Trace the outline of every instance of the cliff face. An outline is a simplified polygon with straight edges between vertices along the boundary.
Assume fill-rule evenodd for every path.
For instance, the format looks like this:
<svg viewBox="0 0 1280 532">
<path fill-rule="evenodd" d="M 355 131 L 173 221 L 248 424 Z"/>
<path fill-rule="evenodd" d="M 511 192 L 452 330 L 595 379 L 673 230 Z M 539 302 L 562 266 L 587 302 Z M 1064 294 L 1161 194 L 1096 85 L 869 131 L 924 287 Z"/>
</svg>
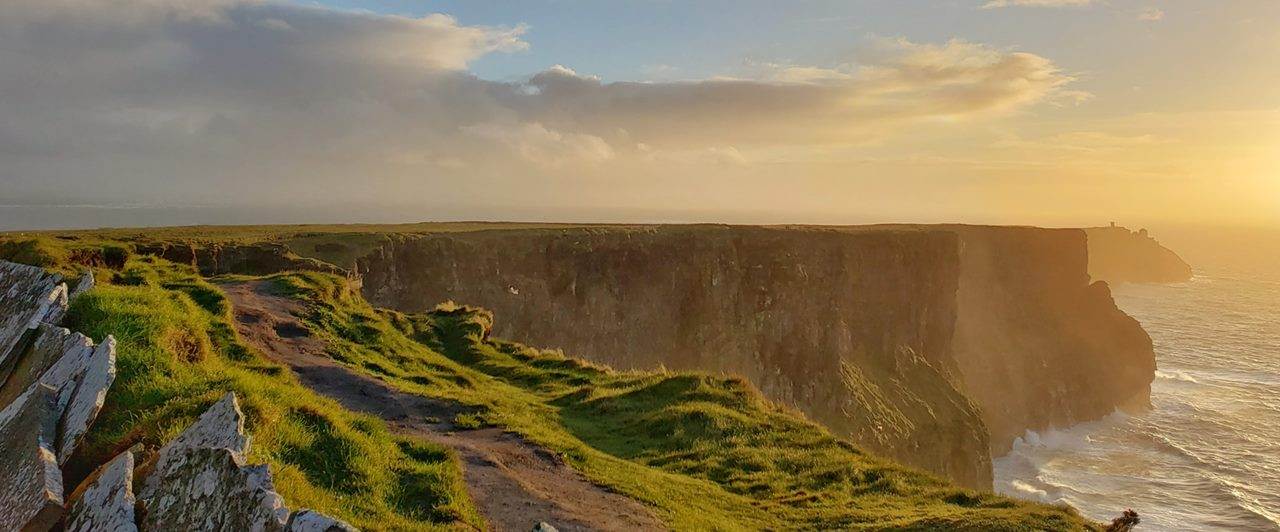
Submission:
<svg viewBox="0 0 1280 532">
<path fill-rule="evenodd" d="M 1076 230 L 940 226 L 837 228 L 668 227 L 493 231 L 402 237 L 359 261 L 366 296 L 373 304 L 409 311 L 425 310 L 446 299 L 490 308 L 499 316 L 496 335 L 535 345 L 554 347 L 619 368 L 667 368 L 721 371 L 747 377 L 770 398 L 792 406 L 870 450 L 977 487 L 991 486 L 990 452 L 1002 453 L 1025 431 L 1104 417 L 1118 406 L 1145 403 L 1155 364 L 1149 339 L 1137 323 L 1116 308 L 1104 283 L 1089 284 L 1084 232 Z"/>
<path fill-rule="evenodd" d="M 300 257 L 292 253 L 285 245 L 277 243 L 226 244 L 216 243 L 199 244 L 159 242 L 138 243 L 135 247 L 138 253 L 157 256 L 176 263 L 193 266 L 204 275 L 236 274 L 261 275 L 293 270 L 316 271 L 339 274 L 344 273 L 340 268 L 314 259 Z"/>
<path fill-rule="evenodd" d="M 880 232 L 850 235 L 833 231 L 711 227 L 669 227 L 657 229 L 593 229 L 550 231 L 504 231 L 425 236 L 388 245 L 361 261 L 366 297 L 378 306 L 421 311 L 447 299 L 491 308 L 499 318 L 494 335 L 556 348 L 619 368 L 703 369 L 745 376 L 773 400 L 788 404 L 869 449 L 942 474 L 970 486 L 990 486 L 991 476 L 987 435 L 975 406 L 960 392 L 950 345 L 957 312 L 958 242 L 954 234 L 942 232 Z"/>
<path fill-rule="evenodd" d="M 957 227 L 961 242 L 961 274 L 958 295 L 958 317 L 953 347 L 968 395 L 981 405 L 996 456 L 1008 451 L 1014 439 L 1029 430 L 1063 427 L 1106 416 L 1118 408 L 1147 406 L 1155 365 L 1152 342 L 1139 323 L 1116 307 L 1106 282 L 1089 283 L 1085 235 L 1082 231 L 1007 227 Z"/>
<path fill-rule="evenodd" d="M 1173 251 L 1163 246 L 1144 230 L 1131 231 L 1123 226 L 1085 228 L 1088 238 L 1089 260 L 1089 273 L 1093 279 L 1112 282 L 1163 283 L 1185 282 L 1192 278 L 1192 268 Z"/>
</svg>

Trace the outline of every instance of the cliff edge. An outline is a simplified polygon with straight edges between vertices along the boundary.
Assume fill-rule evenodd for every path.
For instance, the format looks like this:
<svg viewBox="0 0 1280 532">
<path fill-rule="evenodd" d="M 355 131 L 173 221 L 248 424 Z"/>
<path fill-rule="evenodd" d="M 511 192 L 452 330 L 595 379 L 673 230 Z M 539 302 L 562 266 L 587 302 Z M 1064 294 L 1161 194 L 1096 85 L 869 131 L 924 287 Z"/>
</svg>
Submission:
<svg viewBox="0 0 1280 532">
<path fill-rule="evenodd" d="M 1146 229 L 1131 232 L 1127 227 L 1112 225 L 1108 227 L 1095 227 L 1083 229 L 1088 237 L 1089 263 L 1088 270 L 1092 279 L 1110 282 L 1163 283 L 1185 282 L 1191 280 L 1193 274 L 1192 267 L 1173 251 L 1163 245 L 1150 235 Z"/>
<path fill-rule="evenodd" d="M 447 299 L 479 305 L 507 317 L 494 332 L 499 336 L 562 349 L 622 369 L 670 368 L 715 371 L 746 377 L 771 399 L 787 404 L 871 450 L 978 488 L 991 486 L 991 455 L 1005 452 L 1022 433 L 1097 419 L 1121 407 L 1146 405 L 1155 363 L 1150 340 L 1137 322 L 1116 308 L 1105 283 L 1089 283 L 1085 234 L 1081 231 L 1012 227 L 932 226 L 815 227 L 657 226 L 487 231 L 401 236 L 358 261 L 366 297 L 377 305 L 418 312 Z"/>
</svg>

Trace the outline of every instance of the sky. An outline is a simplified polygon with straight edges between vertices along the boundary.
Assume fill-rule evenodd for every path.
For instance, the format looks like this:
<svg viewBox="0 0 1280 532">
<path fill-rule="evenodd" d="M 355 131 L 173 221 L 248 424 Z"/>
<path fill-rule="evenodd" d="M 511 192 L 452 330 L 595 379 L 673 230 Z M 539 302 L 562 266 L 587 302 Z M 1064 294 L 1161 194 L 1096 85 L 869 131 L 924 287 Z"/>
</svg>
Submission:
<svg viewBox="0 0 1280 532">
<path fill-rule="evenodd" d="M 1075 226 L 1117 221 L 1134 226 L 1181 224 L 1280 226 L 1280 2 L 1273 0 L 1092 0 L 808 1 L 536 0 L 520 1 L 7 0 L 0 10 L 0 228 L 219 223 L 386 222 L 450 219 L 766 223 L 954 222 Z"/>
</svg>

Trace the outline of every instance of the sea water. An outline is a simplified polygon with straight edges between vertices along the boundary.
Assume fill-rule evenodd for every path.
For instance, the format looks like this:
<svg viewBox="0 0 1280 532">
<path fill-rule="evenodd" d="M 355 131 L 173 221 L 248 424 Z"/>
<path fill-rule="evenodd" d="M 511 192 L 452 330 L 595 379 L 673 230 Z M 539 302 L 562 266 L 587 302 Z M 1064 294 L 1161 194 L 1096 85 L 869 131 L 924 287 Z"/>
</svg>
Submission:
<svg viewBox="0 0 1280 532">
<path fill-rule="evenodd" d="M 996 460 L 995 488 L 1000 493 L 1048 502 L 1067 502 L 1091 518 L 1108 521 L 1130 507 L 1140 513 L 1143 523 L 1139 530 L 1280 530 L 1280 248 L 1265 240 L 1255 243 L 1242 242 L 1244 254 L 1220 249 L 1191 261 L 1197 271 L 1194 281 L 1169 285 L 1120 284 L 1112 287 L 1118 306 L 1141 322 L 1154 341 L 1158 368 L 1152 387 L 1150 411 L 1128 414 L 1118 412 L 1102 420 L 1044 433 L 1029 433 L 1016 443 L 1012 452 Z"/>
</svg>

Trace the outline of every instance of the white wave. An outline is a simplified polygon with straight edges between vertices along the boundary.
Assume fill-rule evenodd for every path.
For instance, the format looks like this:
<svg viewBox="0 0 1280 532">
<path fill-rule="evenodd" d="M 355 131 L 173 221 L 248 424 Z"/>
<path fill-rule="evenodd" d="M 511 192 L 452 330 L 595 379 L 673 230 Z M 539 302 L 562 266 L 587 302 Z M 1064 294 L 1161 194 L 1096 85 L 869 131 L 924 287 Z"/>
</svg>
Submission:
<svg viewBox="0 0 1280 532">
<path fill-rule="evenodd" d="M 1050 502 L 1047 490 L 1040 489 L 1020 480 L 1014 480 L 1008 484 L 1016 492 L 1015 496 L 1024 499 L 1031 499 L 1043 502 Z"/>
<path fill-rule="evenodd" d="M 1157 378 L 1176 381 L 1200 384 L 1200 381 L 1185 371 L 1170 371 L 1156 370 L 1155 374 Z"/>
</svg>

